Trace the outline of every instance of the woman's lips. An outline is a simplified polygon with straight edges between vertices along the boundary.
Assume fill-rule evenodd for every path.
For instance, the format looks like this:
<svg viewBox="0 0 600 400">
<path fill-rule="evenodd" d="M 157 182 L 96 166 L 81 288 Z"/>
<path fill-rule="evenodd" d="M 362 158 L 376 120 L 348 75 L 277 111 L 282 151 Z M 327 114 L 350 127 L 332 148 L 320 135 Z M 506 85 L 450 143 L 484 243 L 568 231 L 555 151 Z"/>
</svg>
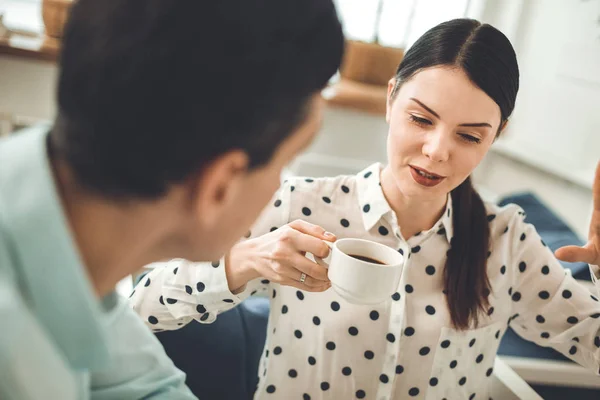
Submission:
<svg viewBox="0 0 600 400">
<path fill-rule="evenodd" d="M 417 166 L 409 165 L 411 167 L 426 174 L 430 175 L 437 178 L 443 178 L 445 177 L 438 174 L 436 174 L 425 169 Z"/>
<path fill-rule="evenodd" d="M 437 185 L 445 179 L 445 177 L 440 176 L 436 174 L 431 173 L 426 170 L 416 167 L 410 166 L 411 175 L 414 181 L 419 184 L 426 187 L 433 187 Z M 423 174 L 431 175 L 429 176 L 424 176 Z"/>
</svg>

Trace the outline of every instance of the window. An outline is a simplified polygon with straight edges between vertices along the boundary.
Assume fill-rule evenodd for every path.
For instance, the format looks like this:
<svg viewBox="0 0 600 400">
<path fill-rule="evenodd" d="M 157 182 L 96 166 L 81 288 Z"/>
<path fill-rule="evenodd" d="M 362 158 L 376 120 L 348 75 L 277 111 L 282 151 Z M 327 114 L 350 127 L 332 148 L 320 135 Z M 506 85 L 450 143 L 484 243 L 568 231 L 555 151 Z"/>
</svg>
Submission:
<svg viewBox="0 0 600 400">
<path fill-rule="evenodd" d="M 437 24 L 446 20 L 463 17 L 478 17 L 477 13 L 483 0 L 334 0 L 346 35 L 349 39 L 360 40 L 369 42 L 373 41 L 375 37 L 378 14 L 380 14 L 380 20 L 378 32 L 378 38 L 380 43 L 387 46 L 407 48 L 420 36 L 427 30 Z"/>
<path fill-rule="evenodd" d="M 338 8 L 338 12 L 348 38 L 371 42 L 375 37 L 375 27 L 379 9 L 381 10 L 378 34 L 380 44 L 396 47 L 407 47 L 429 28 L 445 20 L 467 16 L 477 18 L 475 8 L 486 0 L 333 0 Z M 12 30 L 36 33 L 43 33 L 43 27 L 41 16 L 41 0 L 0 0 L 0 13 L 5 10 L 4 23 Z"/>
</svg>

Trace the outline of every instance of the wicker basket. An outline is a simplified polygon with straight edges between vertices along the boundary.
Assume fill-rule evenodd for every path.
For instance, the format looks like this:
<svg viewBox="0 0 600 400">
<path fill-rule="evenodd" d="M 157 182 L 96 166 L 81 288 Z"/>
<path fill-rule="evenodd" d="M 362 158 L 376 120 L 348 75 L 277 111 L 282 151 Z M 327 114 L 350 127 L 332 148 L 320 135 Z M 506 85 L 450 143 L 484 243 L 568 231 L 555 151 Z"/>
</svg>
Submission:
<svg viewBox="0 0 600 400">
<path fill-rule="evenodd" d="M 397 48 L 385 47 L 378 44 L 355 41 L 346 41 L 346 51 L 343 63 L 340 70 L 341 76 L 352 81 L 371 85 L 386 86 L 390 78 L 394 76 L 397 68 L 403 57 L 404 53 L 402 49 Z"/>
<path fill-rule="evenodd" d="M 63 30 L 69 14 L 70 7 L 74 0 L 43 0 L 42 5 L 42 16 L 45 27 L 46 35 L 55 38 L 62 38 Z"/>
</svg>

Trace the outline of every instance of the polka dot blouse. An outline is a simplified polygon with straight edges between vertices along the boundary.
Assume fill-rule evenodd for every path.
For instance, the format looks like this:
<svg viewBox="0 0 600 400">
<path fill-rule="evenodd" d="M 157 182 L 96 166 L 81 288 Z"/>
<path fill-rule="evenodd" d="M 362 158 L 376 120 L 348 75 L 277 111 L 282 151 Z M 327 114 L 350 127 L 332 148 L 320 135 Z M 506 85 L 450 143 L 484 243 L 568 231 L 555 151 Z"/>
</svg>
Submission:
<svg viewBox="0 0 600 400">
<path fill-rule="evenodd" d="M 500 208 L 492 204 L 486 204 L 491 234 L 488 274 L 492 289 L 489 309 L 481 315 L 479 327 L 461 332 L 452 328 L 443 288 L 443 268 L 452 233 L 452 206 L 450 197 L 443 216 L 429 231 L 421 232 L 406 240 L 402 236 L 394 214 L 385 199 L 379 183 L 381 165 L 375 164 L 355 176 L 315 179 L 295 178 L 286 182 L 248 235 L 255 238 L 296 219 L 304 219 L 336 234 L 338 238 L 351 237 L 374 240 L 394 248 L 407 257 L 398 290 L 384 303 L 374 306 L 354 305 L 346 302 L 331 289 L 322 293 L 310 293 L 258 279 L 249 283 L 244 291 L 236 296 L 229 291 L 222 261 L 204 264 L 176 260 L 159 264 L 137 287 L 131 298 L 132 305 L 152 330 L 175 329 L 193 320 L 210 324 L 221 313 L 253 295 L 267 292 L 271 302 L 267 338 L 260 364 L 256 399 L 488 399 L 488 389 L 499 342 L 509 325 L 521 336 L 542 346 L 550 346 L 576 362 L 600 374 L 600 305 L 598 298 L 600 270 L 591 265 L 596 294 L 578 284 L 559 264 L 531 225 L 524 222 L 524 214 L 519 207 L 512 205 Z"/>
</svg>

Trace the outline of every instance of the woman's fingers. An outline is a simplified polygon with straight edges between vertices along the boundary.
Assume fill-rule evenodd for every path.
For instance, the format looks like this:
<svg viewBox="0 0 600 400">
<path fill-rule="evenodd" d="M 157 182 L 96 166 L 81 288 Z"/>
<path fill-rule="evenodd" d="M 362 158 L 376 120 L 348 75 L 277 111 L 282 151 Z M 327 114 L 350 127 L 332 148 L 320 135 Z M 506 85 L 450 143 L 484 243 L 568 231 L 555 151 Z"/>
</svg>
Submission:
<svg viewBox="0 0 600 400">
<path fill-rule="evenodd" d="M 558 259 L 568 262 L 584 262 L 590 264 L 596 265 L 600 261 L 599 256 L 595 250 L 595 248 L 591 242 L 588 242 L 585 246 L 581 247 L 577 246 L 565 246 L 560 248 L 556 250 L 555 255 Z"/>
<path fill-rule="evenodd" d="M 294 287 L 301 290 L 309 292 L 323 292 L 331 287 L 330 283 L 328 282 L 317 281 L 309 277 L 307 277 L 304 283 L 299 282 L 299 281 L 288 278 L 282 279 L 281 284 Z"/>
<path fill-rule="evenodd" d="M 288 224 L 288 225 L 297 231 L 314 237 L 319 239 L 331 241 L 335 241 L 336 239 L 335 235 L 327 231 L 321 227 L 302 220 L 296 220 Z"/>
<path fill-rule="evenodd" d="M 325 282 L 329 281 L 327 274 L 327 269 L 320 265 L 299 254 L 295 254 L 295 255 L 291 257 L 289 262 L 291 267 L 295 269 L 298 273 L 298 277 L 301 273 L 305 273 L 309 277 L 321 282 Z"/>
<path fill-rule="evenodd" d="M 264 236 L 270 240 L 264 242 L 267 246 L 261 262 L 257 263 L 255 268 L 260 275 L 274 282 L 312 292 L 320 292 L 326 290 L 330 287 L 326 268 L 305 257 L 305 253 L 311 253 L 317 258 L 326 258 L 330 252 L 330 248 L 324 241 L 335 242 L 335 236 L 326 232 L 323 228 L 301 220 L 297 220 L 280 229 Z M 302 273 L 307 275 L 302 282 Z"/>
<path fill-rule="evenodd" d="M 298 253 L 310 253 L 317 257 L 321 258 L 325 258 L 329 255 L 330 249 L 328 245 L 321 239 L 315 237 L 298 231 L 295 231 L 291 236 L 292 241 L 293 245 Z"/>
<path fill-rule="evenodd" d="M 313 267 L 311 264 L 317 265 L 317 267 L 322 268 L 306 258 L 298 254 L 283 262 L 275 262 L 270 269 L 275 281 L 279 283 L 287 282 L 290 280 L 301 284 L 307 287 L 319 287 L 328 282 L 326 271 L 320 271 Z M 300 282 L 303 273 L 307 274 L 304 282 Z"/>
</svg>

